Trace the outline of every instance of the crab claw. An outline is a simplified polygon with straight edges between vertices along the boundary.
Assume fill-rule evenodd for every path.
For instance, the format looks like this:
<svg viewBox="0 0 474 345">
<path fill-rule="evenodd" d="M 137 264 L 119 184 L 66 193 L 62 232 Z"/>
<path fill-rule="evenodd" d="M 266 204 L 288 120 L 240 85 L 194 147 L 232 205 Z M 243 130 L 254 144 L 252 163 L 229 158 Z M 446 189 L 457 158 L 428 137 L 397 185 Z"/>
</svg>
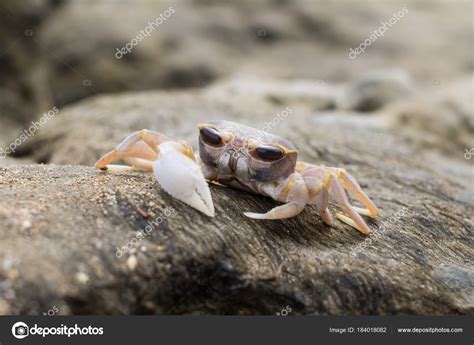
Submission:
<svg viewBox="0 0 474 345">
<path fill-rule="evenodd" d="M 153 171 L 154 175 L 164 190 L 172 196 L 205 214 L 214 218 L 214 207 L 209 187 L 205 179 L 200 167 L 195 160 L 192 150 L 187 143 L 169 141 L 159 145 L 159 152 L 157 160 L 153 164 Z"/>
</svg>

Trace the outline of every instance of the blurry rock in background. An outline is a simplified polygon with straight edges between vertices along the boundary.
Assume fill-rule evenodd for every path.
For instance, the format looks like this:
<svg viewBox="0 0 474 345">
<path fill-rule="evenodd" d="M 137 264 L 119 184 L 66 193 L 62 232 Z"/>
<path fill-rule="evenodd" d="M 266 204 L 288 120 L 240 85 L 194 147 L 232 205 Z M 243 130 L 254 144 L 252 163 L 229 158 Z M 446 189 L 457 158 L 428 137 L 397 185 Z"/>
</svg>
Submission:
<svg viewBox="0 0 474 345">
<path fill-rule="evenodd" d="M 6 118 L 22 123 L 37 116 L 37 112 L 48 108 L 55 100 L 51 92 L 47 67 L 50 63 L 41 51 L 39 41 L 39 30 L 50 15 L 60 5 L 61 1 L 47 0 L 28 0 L 22 1 L 6 0 L 1 2 L 0 7 L 0 111 L 2 121 Z"/>
<path fill-rule="evenodd" d="M 425 148 L 434 148 L 442 150 L 447 155 L 462 151 L 468 147 L 472 147 L 474 140 L 474 74 L 441 84 L 439 81 L 436 86 L 419 92 L 416 97 L 392 104 L 386 111 L 391 114 L 396 126 L 411 134 L 414 140 L 424 144 Z"/>
<path fill-rule="evenodd" d="M 218 79 L 234 75 L 271 78 L 296 78 L 330 82 L 345 82 L 364 75 L 374 69 L 398 68 L 419 81 L 448 80 L 473 70 L 472 51 L 464 47 L 472 46 L 472 8 L 470 3 L 458 3 L 418 1 L 409 3 L 404 17 L 354 59 L 349 58 L 350 48 L 354 49 L 385 21 L 402 9 L 403 5 L 392 2 L 359 2 L 341 1 L 330 3 L 309 0 L 291 1 L 280 0 L 254 1 L 113 1 L 3 0 L 0 6 L 0 37 L 3 45 L 0 60 L 1 115 L 22 123 L 55 106 L 59 107 L 94 94 L 161 88 L 203 88 Z M 171 6 L 176 10 L 171 17 L 120 59 L 115 58 L 116 49 L 126 45 L 150 22 Z M 356 95 L 355 101 L 351 99 L 348 107 L 359 110 L 373 110 L 382 104 L 371 104 L 370 95 Z"/>
<path fill-rule="evenodd" d="M 346 89 L 341 98 L 340 105 L 342 108 L 365 112 L 376 110 L 393 101 L 411 97 L 415 88 L 411 76 L 402 70 L 374 70 L 363 76 L 349 85 Z"/>
</svg>

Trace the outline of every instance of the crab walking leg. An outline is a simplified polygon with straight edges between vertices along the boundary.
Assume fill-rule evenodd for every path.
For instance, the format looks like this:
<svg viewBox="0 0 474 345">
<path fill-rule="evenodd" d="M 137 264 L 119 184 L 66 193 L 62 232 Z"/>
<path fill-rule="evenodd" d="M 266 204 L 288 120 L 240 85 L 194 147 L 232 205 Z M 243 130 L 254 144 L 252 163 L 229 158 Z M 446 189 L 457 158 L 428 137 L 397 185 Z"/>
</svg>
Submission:
<svg viewBox="0 0 474 345">
<path fill-rule="evenodd" d="M 102 170 L 106 170 L 111 166 L 107 166 L 111 163 L 118 160 L 128 158 L 138 158 L 150 161 L 156 160 L 159 150 L 158 146 L 163 142 L 170 141 L 167 137 L 157 132 L 151 131 L 144 129 L 144 130 L 135 132 L 130 135 L 124 140 L 113 150 L 102 156 L 96 163 L 95 167 Z M 149 167 L 149 165 L 145 163 L 145 167 Z"/>
<path fill-rule="evenodd" d="M 347 195 L 344 190 L 340 182 L 335 178 L 331 175 L 331 189 L 333 192 L 334 197 L 337 203 L 350 218 L 343 214 L 338 213 L 336 214 L 337 218 L 349 225 L 355 228 L 364 234 L 369 234 L 370 230 L 366 223 L 349 202 Z"/>
<path fill-rule="evenodd" d="M 355 228 L 365 234 L 368 233 L 369 229 L 365 222 L 359 215 L 365 215 L 375 217 L 379 214 L 375 205 L 363 191 L 355 179 L 343 169 L 313 165 L 305 162 L 297 162 L 297 169 L 302 175 L 306 183 L 310 197 L 310 203 L 315 203 L 321 215 L 321 209 L 325 206 L 326 195 L 321 195 L 322 193 L 326 194 L 330 189 L 333 193 L 337 203 L 347 215 L 340 213 L 336 214 L 337 218 L 347 224 Z M 366 208 L 361 208 L 351 205 L 349 201 L 345 190 L 353 193 Z M 320 215 L 323 219 L 326 216 Z"/>
<path fill-rule="evenodd" d="M 302 211 L 309 200 L 308 193 L 303 179 L 300 174 L 294 173 L 280 186 L 275 187 L 274 183 L 267 183 L 260 186 L 260 191 L 264 194 L 278 201 L 285 202 L 286 204 L 274 208 L 264 214 L 249 212 L 245 212 L 244 215 L 250 218 L 259 219 L 281 219 L 290 218 L 297 215 Z"/>
<path fill-rule="evenodd" d="M 320 215 L 324 222 L 328 225 L 333 225 L 334 222 L 332 217 L 328 209 L 328 199 L 329 194 L 327 190 L 328 189 L 322 189 L 316 197 L 315 202 L 316 207 Z"/>
<path fill-rule="evenodd" d="M 333 225 L 333 219 L 328 209 L 328 204 L 329 194 L 322 180 L 321 176 L 324 175 L 320 169 L 310 168 L 303 172 L 302 175 L 307 189 L 309 194 L 309 204 L 315 204 L 319 214 L 323 220 L 327 225 Z"/>
<path fill-rule="evenodd" d="M 149 171 L 153 171 L 153 161 L 148 160 L 140 158 L 132 157 L 124 157 L 123 160 L 133 168 L 144 169 L 142 170 Z M 112 165 L 109 165 L 109 169 L 110 167 Z M 112 166 L 113 168 L 116 166 Z"/>
<path fill-rule="evenodd" d="M 370 199 L 363 191 L 360 186 L 357 182 L 354 177 L 353 177 L 343 169 L 339 169 L 338 176 L 342 184 L 345 189 L 355 194 L 358 199 L 366 208 L 366 209 L 361 208 L 353 206 L 354 209 L 360 214 L 376 218 L 378 215 L 378 210 L 374 203 Z"/>
<path fill-rule="evenodd" d="M 157 155 L 152 151 L 148 148 L 145 147 L 141 150 L 135 146 L 132 150 L 124 152 L 120 152 L 116 150 L 111 151 L 100 158 L 96 164 L 96 168 L 103 170 L 113 171 L 134 170 L 137 168 L 146 170 L 147 171 L 152 171 L 152 162 L 156 159 Z M 111 163 L 118 160 L 122 160 L 130 165 L 128 166 L 124 165 L 110 164 Z"/>
</svg>

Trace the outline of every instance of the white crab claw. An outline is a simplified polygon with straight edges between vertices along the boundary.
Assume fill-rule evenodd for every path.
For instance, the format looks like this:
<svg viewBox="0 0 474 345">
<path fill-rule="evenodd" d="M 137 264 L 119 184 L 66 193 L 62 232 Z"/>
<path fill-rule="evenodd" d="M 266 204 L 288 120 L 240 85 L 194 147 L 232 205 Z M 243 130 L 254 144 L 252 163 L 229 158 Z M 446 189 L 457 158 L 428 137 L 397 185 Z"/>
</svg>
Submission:
<svg viewBox="0 0 474 345">
<path fill-rule="evenodd" d="M 153 164 L 153 171 L 156 178 L 164 190 L 172 196 L 207 215 L 214 218 L 214 207 L 209 187 L 199 166 L 195 161 L 183 153 L 184 146 L 180 143 L 170 141 L 161 144 L 159 147 L 160 151 L 157 159 Z"/>
</svg>

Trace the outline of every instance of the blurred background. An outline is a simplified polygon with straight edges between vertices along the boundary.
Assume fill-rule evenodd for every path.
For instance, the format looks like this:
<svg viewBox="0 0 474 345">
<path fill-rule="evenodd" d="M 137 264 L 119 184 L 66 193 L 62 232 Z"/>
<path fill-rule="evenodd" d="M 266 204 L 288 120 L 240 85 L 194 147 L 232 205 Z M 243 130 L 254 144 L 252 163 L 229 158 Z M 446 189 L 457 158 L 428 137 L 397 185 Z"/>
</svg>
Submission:
<svg viewBox="0 0 474 345">
<path fill-rule="evenodd" d="M 13 126 L 23 124 L 55 106 L 60 107 L 95 94 L 154 89 L 203 88 L 222 79 L 238 76 L 258 78 L 300 78 L 335 83 L 351 81 L 374 69 L 399 68 L 423 87 L 438 86 L 473 72 L 473 1 L 410 1 L 407 14 L 386 31 L 385 35 L 369 46 L 365 54 L 354 59 L 348 58 L 349 52 L 369 37 L 370 33 L 404 7 L 404 3 L 397 1 L 347 1 L 291 0 L 231 1 L 193 0 L 174 1 L 154 0 L 2 0 L 0 7 L 0 108 L 2 124 Z M 120 59 L 115 58 L 116 51 L 132 40 L 148 24 L 171 6 L 176 10 L 174 14 Z"/>
</svg>

